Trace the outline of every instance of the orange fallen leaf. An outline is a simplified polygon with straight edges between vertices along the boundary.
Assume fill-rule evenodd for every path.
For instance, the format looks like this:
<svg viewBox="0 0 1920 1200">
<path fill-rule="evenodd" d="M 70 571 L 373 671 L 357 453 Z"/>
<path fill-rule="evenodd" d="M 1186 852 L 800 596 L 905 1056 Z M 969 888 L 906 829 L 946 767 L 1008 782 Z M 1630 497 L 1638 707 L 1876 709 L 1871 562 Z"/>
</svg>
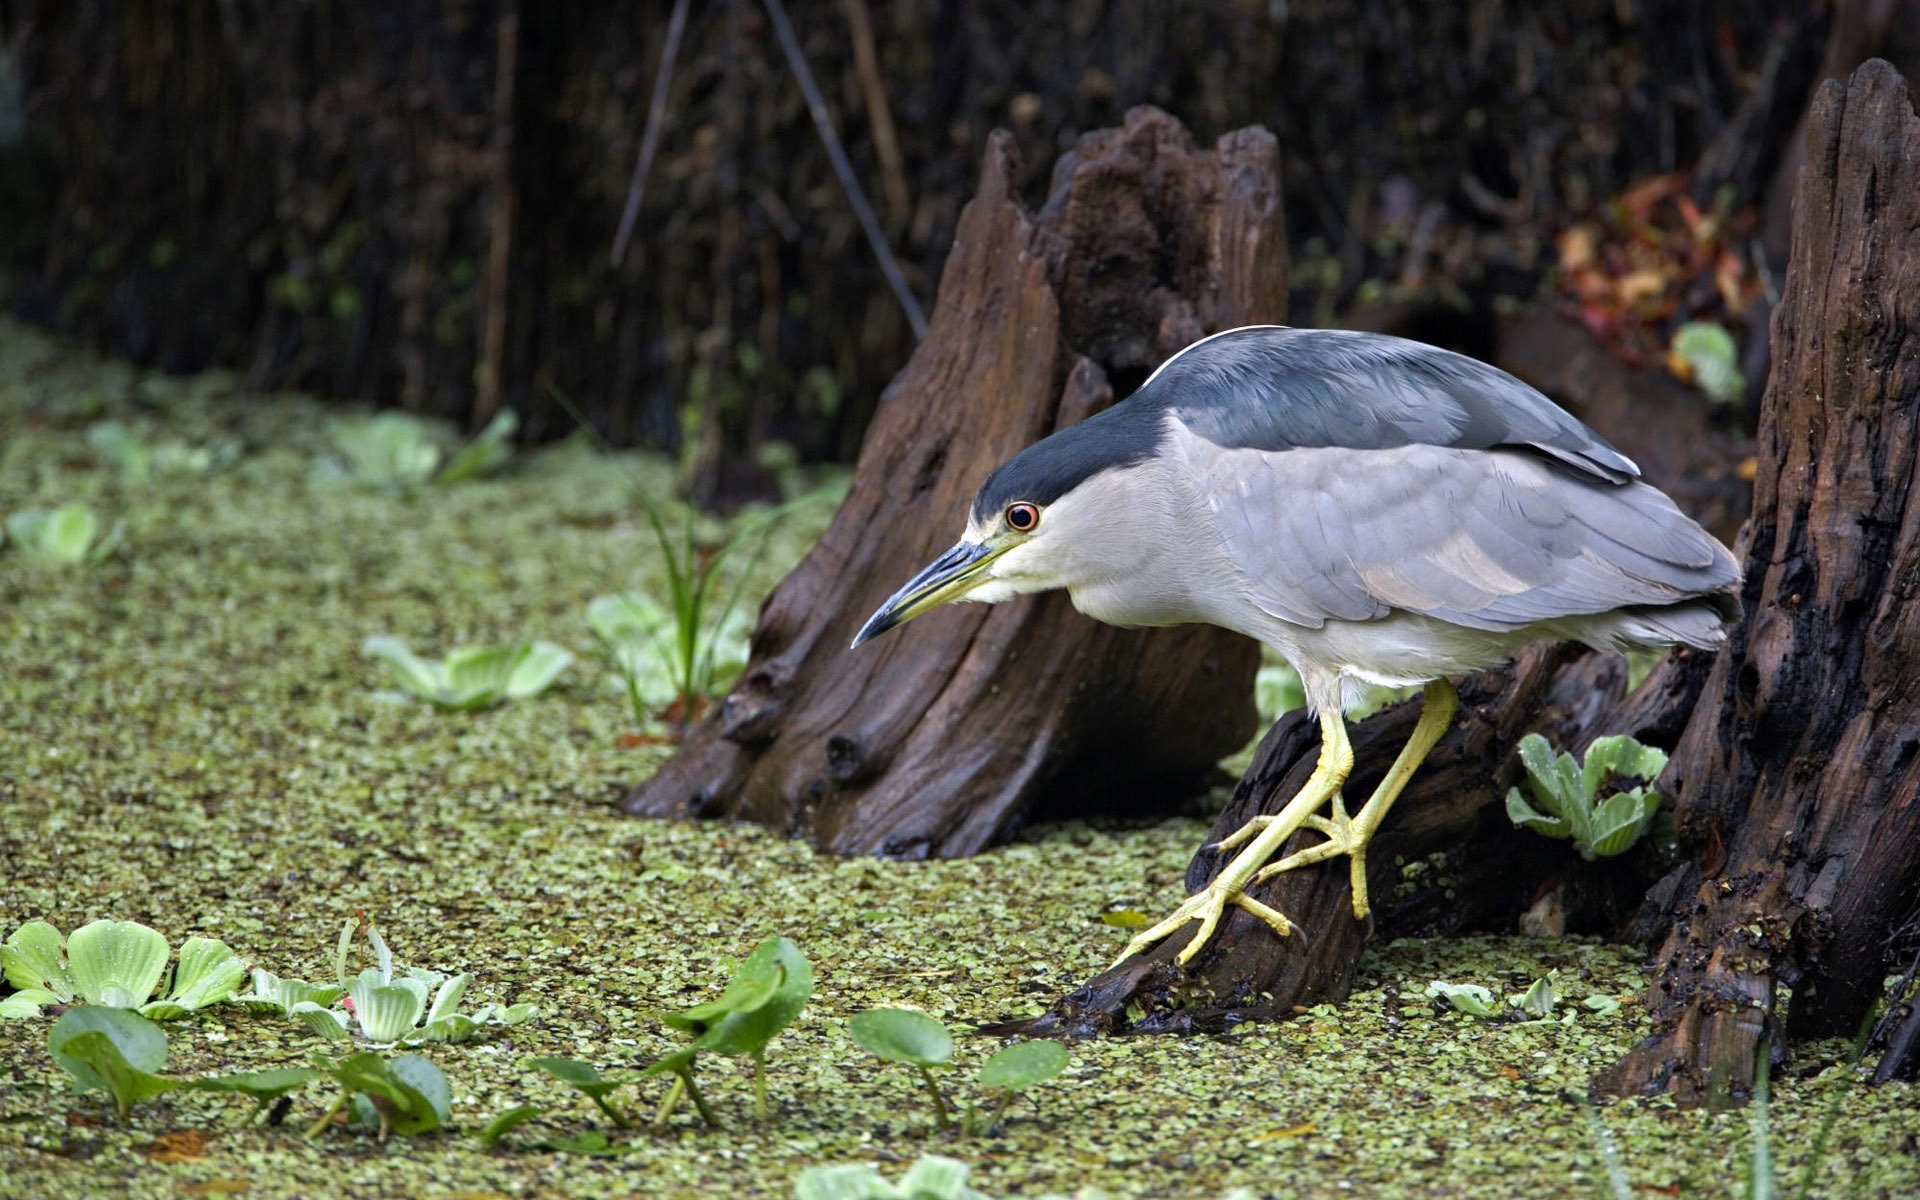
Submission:
<svg viewBox="0 0 1920 1200">
<path fill-rule="evenodd" d="M 153 1142 L 140 1148 L 142 1154 L 153 1161 L 165 1163 L 183 1163 L 200 1161 L 205 1157 L 206 1139 L 198 1130 L 186 1129 L 163 1133 L 157 1136 Z"/>
<path fill-rule="evenodd" d="M 186 1185 L 182 1190 L 186 1195 L 236 1195 L 246 1192 L 250 1187 L 251 1180 L 247 1179 L 224 1177 L 217 1177 Z"/>
<path fill-rule="evenodd" d="M 620 749 L 627 750 L 651 746 L 672 745 L 677 740 L 669 735 L 634 732 L 630 731 L 619 735 L 617 744 Z"/>
<path fill-rule="evenodd" d="M 1516 1068 L 1509 1066 L 1504 1066 L 1499 1069 L 1499 1073 L 1504 1077 L 1511 1080 L 1517 1080 L 1519 1077 L 1519 1072 Z"/>
</svg>

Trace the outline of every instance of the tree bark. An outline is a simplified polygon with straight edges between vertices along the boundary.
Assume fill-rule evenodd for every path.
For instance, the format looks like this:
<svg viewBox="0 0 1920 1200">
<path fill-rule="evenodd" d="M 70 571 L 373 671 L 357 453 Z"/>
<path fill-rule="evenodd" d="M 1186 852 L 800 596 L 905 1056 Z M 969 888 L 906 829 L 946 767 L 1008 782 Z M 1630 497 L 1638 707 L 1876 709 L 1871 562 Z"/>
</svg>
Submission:
<svg viewBox="0 0 1920 1200">
<path fill-rule="evenodd" d="M 865 616 L 958 535 L 974 490 L 995 465 L 1045 434 L 1104 408 L 1169 354 L 1211 331 L 1283 317 L 1286 273 L 1275 142 L 1263 129 L 1240 130 L 1199 151 L 1179 123 L 1155 109 L 1134 109 L 1122 128 L 1088 135 L 1059 164 L 1045 209 L 1029 214 L 1012 191 L 1017 168 L 1010 138 L 991 142 L 977 195 L 964 213 L 926 339 L 888 391 L 864 444 L 850 493 L 825 538 L 765 604 L 741 681 L 667 766 L 626 801 L 636 815 L 744 818 L 808 837 L 828 852 L 912 857 L 969 855 L 1013 829 L 1044 789 L 1052 806 L 1107 812 L 1158 805 L 1200 781 L 1253 730 L 1252 683 L 1258 648 L 1241 637 L 1208 627 L 1123 632 L 1077 615 L 1064 594 L 933 612 L 856 653 L 846 647 Z"/>
<path fill-rule="evenodd" d="M 1784 1036 L 1851 1035 L 1879 993 L 1889 935 L 1920 894 L 1920 614 L 1920 502 L 1915 486 L 1916 428 L 1920 422 L 1920 123 L 1896 69 L 1875 59 L 1842 82 L 1824 83 L 1808 116 L 1807 166 L 1799 184 L 1787 285 L 1771 329 L 1776 356 L 1761 418 L 1754 514 L 1745 539 L 1744 621 L 1715 664 L 1670 767 L 1679 833 L 1694 855 L 1661 890 L 1672 899 L 1649 915 L 1665 929 L 1649 1003 L 1656 1030 L 1611 1073 L 1606 1082 L 1619 1092 L 1668 1091 L 1697 1102 L 1719 1085 L 1746 1095 L 1763 1039 L 1780 1054 Z M 1785 1022 L 1777 1010 L 1782 984 L 1794 992 Z"/>
</svg>

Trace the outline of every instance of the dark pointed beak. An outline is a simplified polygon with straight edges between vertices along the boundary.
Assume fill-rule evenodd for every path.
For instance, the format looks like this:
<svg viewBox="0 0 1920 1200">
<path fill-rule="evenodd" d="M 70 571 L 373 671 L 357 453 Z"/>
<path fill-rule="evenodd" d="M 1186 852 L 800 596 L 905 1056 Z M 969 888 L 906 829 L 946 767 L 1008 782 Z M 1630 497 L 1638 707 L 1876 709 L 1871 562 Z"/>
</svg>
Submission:
<svg viewBox="0 0 1920 1200">
<path fill-rule="evenodd" d="M 962 541 L 919 572 L 883 604 L 863 625 L 851 643 L 856 647 L 941 604 L 960 599 L 982 581 L 985 567 L 1008 547 Z"/>
</svg>

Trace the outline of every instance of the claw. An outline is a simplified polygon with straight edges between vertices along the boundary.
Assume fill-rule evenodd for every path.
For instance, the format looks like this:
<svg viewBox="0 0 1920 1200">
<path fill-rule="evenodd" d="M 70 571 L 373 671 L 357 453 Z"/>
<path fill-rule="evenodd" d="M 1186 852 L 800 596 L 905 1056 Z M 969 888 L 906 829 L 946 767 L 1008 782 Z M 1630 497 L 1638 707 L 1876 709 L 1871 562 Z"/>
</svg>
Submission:
<svg viewBox="0 0 1920 1200">
<path fill-rule="evenodd" d="M 1134 937 L 1112 965 L 1117 966 L 1173 933 L 1190 920 L 1200 922 L 1200 927 L 1188 943 L 1176 956 L 1176 962 L 1183 965 L 1190 961 L 1211 938 L 1230 903 L 1256 916 L 1282 937 L 1291 935 L 1294 925 L 1285 915 L 1247 895 L 1237 887 L 1224 887 L 1217 881 L 1190 897 L 1165 919 Z"/>
</svg>

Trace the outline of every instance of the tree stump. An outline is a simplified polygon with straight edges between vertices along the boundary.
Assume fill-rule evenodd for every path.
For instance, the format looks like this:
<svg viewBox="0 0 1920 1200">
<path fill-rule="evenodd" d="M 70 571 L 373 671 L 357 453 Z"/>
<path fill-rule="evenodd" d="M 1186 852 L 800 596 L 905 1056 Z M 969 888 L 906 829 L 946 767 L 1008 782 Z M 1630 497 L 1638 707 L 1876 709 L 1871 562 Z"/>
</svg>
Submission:
<svg viewBox="0 0 1920 1200">
<path fill-rule="evenodd" d="M 1122 632 L 1077 615 L 1064 594 L 942 609 L 855 653 L 847 649 L 855 630 L 886 597 L 958 535 L 974 490 L 994 466 L 1043 435 L 1099 411 L 1169 355 L 1211 331 L 1283 318 L 1287 275 L 1275 140 L 1262 129 L 1240 130 L 1199 151 L 1176 120 L 1154 109 L 1132 110 L 1122 128 L 1089 134 L 1057 166 L 1045 209 L 1028 213 L 1012 190 L 1018 172 L 1011 138 L 991 140 L 978 191 L 962 217 L 926 339 L 889 389 L 864 442 L 850 493 L 824 538 L 762 607 L 748 669 L 671 762 L 625 801 L 633 814 L 746 819 L 807 837 L 827 852 L 911 858 L 970 855 L 1013 829 L 1044 789 L 1054 812 L 1079 804 L 1102 813 L 1158 805 L 1200 782 L 1253 731 L 1252 682 L 1259 655 L 1251 641 L 1208 627 Z"/>
<path fill-rule="evenodd" d="M 1680 836 L 1695 854 L 1657 894 L 1669 897 L 1652 915 L 1665 929 L 1649 1001 L 1656 1030 L 1606 1080 L 1619 1092 L 1669 1091 L 1698 1102 L 1716 1085 L 1743 1096 L 1752 1084 L 1761 1039 L 1780 1054 L 1783 1038 L 1853 1034 L 1880 990 L 1889 935 L 1920 897 L 1920 570 L 1920 495 L 1915 476 L 1920 405 L 1920 121 L 1898 72 L 1874 59 L 1847 80 L 1824 83 L 1808 115 L 1807 165 L 1797 192 L 1790 264 L 1772 329 L 1775 360 L 1761 416 L 1754 512 L 1745 540 L 1744 621 L 1717 660 L 1671 764 Z M 1794 991 L 1784 1028 L 1775 1007 L 1782 983 Z"/>
</svg>

